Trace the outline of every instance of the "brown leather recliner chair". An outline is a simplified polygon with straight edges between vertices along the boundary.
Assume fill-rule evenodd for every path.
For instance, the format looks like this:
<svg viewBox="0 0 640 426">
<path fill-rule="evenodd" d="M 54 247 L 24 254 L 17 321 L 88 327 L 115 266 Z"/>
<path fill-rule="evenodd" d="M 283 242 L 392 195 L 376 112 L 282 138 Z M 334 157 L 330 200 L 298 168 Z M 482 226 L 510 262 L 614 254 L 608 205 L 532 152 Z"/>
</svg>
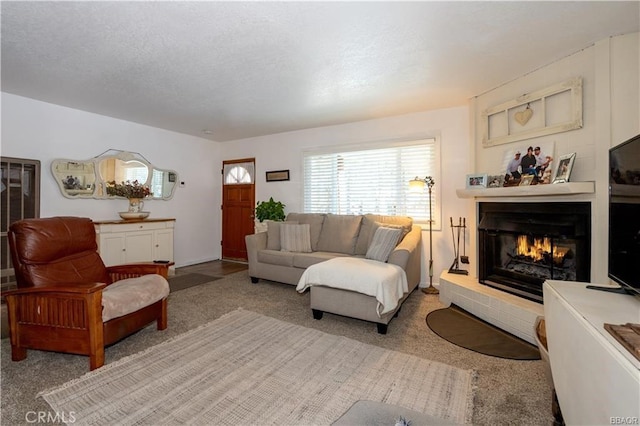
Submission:
<svg viewBox="0 0 640 426">
<path fill-rule="evenodd" d="M 48 350 L 89 356 L 91 371 L 104 365 L 104 348 L 155 321 L 159 331 L 167 328 L 168 267 L 173 264 L 146 263 L 106 267 L 97 251 L 95 228 L 91 219 L 74 217 L 53 217 L 17 221 L 10 226 L 8 236 L 18 289 L 3 293 L 7 303 L 12 356 L 13 362 L 26 359 L 28 349 Z"/>
</svg>

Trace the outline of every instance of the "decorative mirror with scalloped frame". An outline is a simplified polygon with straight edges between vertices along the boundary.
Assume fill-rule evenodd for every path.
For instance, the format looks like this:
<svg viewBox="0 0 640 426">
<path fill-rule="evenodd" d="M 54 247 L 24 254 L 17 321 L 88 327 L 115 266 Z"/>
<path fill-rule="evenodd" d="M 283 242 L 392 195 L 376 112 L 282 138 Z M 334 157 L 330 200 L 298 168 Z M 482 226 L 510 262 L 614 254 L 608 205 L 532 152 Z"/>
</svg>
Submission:
<svg viewBox="0 0 640 426">
<path fill-rule="evenodd" d="M 136 180 L 150 188 L 152 194 L 148 198 L 162 200 L 168 200 L 172 198 L 178 181 L 177 174 L 174 170 L 166 170 L 155 167 L 139 153 L 115 150 L 110 150 L 91 159 L 85 160 L 55 159 L 51 165 L 52 173 L 64 197 L 75 199 L 82 198 L 107 199 L 122 198 L 107 194 L 106 190 L 107 182 L 115 181 L 117 183 Z"/>
</svg>

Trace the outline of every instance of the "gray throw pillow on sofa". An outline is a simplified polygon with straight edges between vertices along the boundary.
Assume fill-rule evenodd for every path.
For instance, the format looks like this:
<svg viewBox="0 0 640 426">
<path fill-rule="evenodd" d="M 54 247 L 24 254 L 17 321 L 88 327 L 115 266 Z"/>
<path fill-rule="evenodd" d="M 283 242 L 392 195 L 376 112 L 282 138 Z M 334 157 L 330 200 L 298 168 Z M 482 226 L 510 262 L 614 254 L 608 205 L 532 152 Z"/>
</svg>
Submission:
<svg viewBox="0 0 640 426">
<path fill-rule="evenodd" d="M 351 255 L 355 254 L 355 247 L 360 227 L 362 216 L 358 215 L 343 215 L 327 214 L 324 221 L 316 250 L 321 251 L 347 254 Z"/>
<path fill-rule="evenodd" d="M 290 252 L 303 252 L 307 253 L 311 252 L 310 229 L 310 224 L 287 224 L 285 223 L 280 226 L 281 251 Z"/>
<path fill-rule="evenodd" d="M 365 257 L 368 259 L 376 260 L 382 262 L 386 262 L 394 248 L 396 247 L 402 232 L 402 230 L 398 228 L 378 227 L 375 233 Z"/>
<path fill-rule="evenodd" d="M 376 223 L 380 223 L 384 225 L 391 224 L 396 225 L 400 225 L 406 228 L 406 234 L 412 229 L 413 222 L 412 218 L 403 216 L 391 216 L 383 215 L 365 214 L 362 223 L 356 246 L 355 253 L 357 255 L 365 255 L 368 249 L 376 229 L 377 228 Z"/>
<path fill-rule="evenodd" d="M 400 243 L 408 233 L 411 230 L 405 226 L 385 223 L 381 223 L 375 222 L 372 228 L 367 247 L 367 249 L 370 247 L 375 235 L 376 230 L 381 227 L 391 228 L 396 229 L 400 229 L 401 233 L 396 245 Z"/>
</svg>

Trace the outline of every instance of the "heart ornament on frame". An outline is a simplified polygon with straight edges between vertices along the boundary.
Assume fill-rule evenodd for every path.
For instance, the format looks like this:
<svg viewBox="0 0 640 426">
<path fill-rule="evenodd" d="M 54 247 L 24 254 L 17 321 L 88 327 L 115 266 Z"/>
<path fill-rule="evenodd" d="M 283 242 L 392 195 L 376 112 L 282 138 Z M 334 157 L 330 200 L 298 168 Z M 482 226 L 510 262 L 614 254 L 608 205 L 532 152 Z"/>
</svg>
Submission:
<svg viewBox="0 0 640 426">
<path fill-rule="evenodd" d="M 515 113 L 514 118 L 521 126 L 524 126 L 530 120 L 533 115 L 533 110 L 531 109 L 529 104 L 527 104 L 527 106 L 525 110 Z"/>
</svg>

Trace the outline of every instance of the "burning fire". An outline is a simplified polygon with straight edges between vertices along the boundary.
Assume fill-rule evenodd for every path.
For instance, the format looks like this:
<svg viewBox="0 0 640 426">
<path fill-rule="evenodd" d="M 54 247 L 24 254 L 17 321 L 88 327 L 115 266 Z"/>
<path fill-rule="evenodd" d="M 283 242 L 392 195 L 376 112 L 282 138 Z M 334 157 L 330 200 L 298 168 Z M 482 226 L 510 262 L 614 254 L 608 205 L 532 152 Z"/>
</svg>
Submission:
<svg viewBox="0 0 640 426">
<path fill-rule="evenodd" d="M 517 255 L 526 256 L 531 258 L 535 261 L 542 261 L 546 254 L 548 256 L 551 252 L 551 239 L 546 237 L 542 238 L 533 238 L 533 244 L 530 243 L 529 238 L 525 235 L 519 235 L 517 243 Z M 554 246 L 553 251 L 553 262 L 560 265 L 570 248 Z"/>
</svg>

